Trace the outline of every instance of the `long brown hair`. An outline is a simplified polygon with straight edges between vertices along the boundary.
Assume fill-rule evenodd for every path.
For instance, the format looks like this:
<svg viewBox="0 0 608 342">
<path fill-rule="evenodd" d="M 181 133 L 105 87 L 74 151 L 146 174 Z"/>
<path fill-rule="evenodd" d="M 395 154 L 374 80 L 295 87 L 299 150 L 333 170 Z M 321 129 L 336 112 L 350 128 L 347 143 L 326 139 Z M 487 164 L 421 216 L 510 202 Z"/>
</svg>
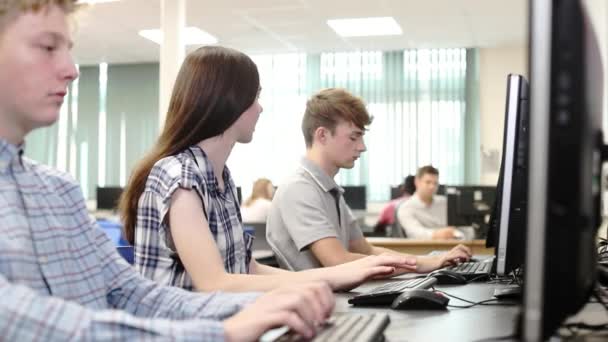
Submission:
<svg viewBox="0 0 608 342">
<path fill-rule="evenodd" d="M 254 103 L 260 87 L 258 70 L 253 61 L 245 54 L 232 49 L 218 46 L 206 46 L 198 49 L 188 55 L 182 65 L 175 82 L 163 131 L 151 151 L 134 169 L 129 182 L 119 201 L 119 208 L 124 227 L 124 233 L 127 240 L 133 245 L 137 221 L 138 201 L 144 191 L 149 174 L 155 163 L 161 159 L 178 153 L 206 139 L 222 134 Z"/>
<path fill-rule="evenodd" d="M 272 199 L 272 195 L 269 190 L 269 185 L 272 185 L 272 182 L 268 179 L 264 178 L 260 178 L 255 181 L 252 189 L 252 193 L 250 197 L 245 201 L 244 206 L 247 207 L 251 205 L 256 199 L 260 198 L 264 198 L 269 200 Z"/>
</svg>

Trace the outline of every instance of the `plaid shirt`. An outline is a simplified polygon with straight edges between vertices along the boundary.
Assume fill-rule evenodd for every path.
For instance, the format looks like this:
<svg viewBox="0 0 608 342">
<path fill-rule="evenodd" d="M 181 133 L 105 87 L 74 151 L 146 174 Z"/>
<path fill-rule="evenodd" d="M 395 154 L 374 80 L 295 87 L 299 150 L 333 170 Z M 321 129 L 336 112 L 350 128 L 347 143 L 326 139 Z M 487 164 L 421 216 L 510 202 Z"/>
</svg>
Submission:
<svg viewBox="0 0 608 342">
<path fill-rule="evenodd" d="M 255 294 L 194 294 L 175 288 L 161 286 L 142 277 L 120 257 L 115 248 L 104 232 L 98 229 L 88 215 L 79 186 L 66 175 L 23 157 L 21 148 L 0 139 L 0 322 L 1 340 L 21 341 L 110 340 L 125 340 L 129 338 L 140 340 L 223 340 L 223 327 L 220 321 L 240 309 L 241 305 L 254 299 Z"/>
<path fill-rule="evenodd" d="M 135 234 L 135 266 L 146 277 L 164 284 L 180 287 L 189 290 L 193 290 L 193 283 L 178 255 L 171 237 L 170 227 L 166 224 L 173 193 L 179 188 L 195 190 L 202 202 L 209 227 L 224 263 L 225 271 L 231 273 L 248 273 L 252 250 L 253 236 L 244 233 L 235 186 L 227 166 L 223 170 L 224 192 L 220 191 L 211 163 L 202 149 L 195 145 L 174 156 L 163 158 L 154 165 L 148 177 L 145 189 L 138 202 L 137 224 Z"/>
</svg>

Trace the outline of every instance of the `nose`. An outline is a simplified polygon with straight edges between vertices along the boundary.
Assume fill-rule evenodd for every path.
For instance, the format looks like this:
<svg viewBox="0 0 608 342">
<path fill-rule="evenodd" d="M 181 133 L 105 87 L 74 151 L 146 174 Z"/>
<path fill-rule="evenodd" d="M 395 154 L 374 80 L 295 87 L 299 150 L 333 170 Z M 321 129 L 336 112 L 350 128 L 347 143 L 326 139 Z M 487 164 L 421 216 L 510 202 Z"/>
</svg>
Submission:
<svg viewBox="0 0 608 342">
<path fill-rule="evenodd" d="M 61 75 L 61 79 L 70 82 L 74 81 L 79 75 L 78 69 L 77 69 L 72 57 L 69 53 L 68 53 L 66 57 L 65 57 L 60 69 Z"/>
<path fill-rule="evenodd" d="M 359 146 L 359 151 L 361 152 L 365 152 L 367 150 L 366 147 L 365 143 L 362 138 L 360 145 Z"/>
</svg>

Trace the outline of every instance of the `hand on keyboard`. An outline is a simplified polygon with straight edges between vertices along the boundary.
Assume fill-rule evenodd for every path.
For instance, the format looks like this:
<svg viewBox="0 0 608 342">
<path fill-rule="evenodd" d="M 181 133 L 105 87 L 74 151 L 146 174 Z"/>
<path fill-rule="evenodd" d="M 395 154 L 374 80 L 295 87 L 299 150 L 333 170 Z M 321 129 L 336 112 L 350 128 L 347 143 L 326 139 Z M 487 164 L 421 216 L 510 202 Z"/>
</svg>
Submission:
<svg viewBox="0 0 608 342">
<path fill-rule="evenodd" d="M 397 255 L 388 254 L 374 255 L 370 256 L 346 263 L 328 268 L 305 271 L 310 273 L 317 272 L 321 273 L 321 279 L 327 281 L 334 290 L 349 290 L 358 286 L 368 280 L 376 278 L 383 278 L 407 272 L 417 272 L 416 258 Z"/>
<path fill-rule="evenodd" d="M 318 334 L 312 341 L 336 342 L 348 341 L 351 342 L 364 342 L 384 340 L 383 333 L 390 321 L 389 316 L 385 313 L 361 314 L 355 312 L 350 314 L 342 314 L 331 318 L 329 322 L 320 326 Z M 295 333 L 287 329 L 281 328 L 271 334 L 265 334 L 259 341 L 266 342 L 270 341 L 277 342 L 293 342 L 308 341 Z"/>
<path fill-rule="evenodd" d="M 467 247 L 461 244 L 459 244 L 447 252 L 442 254 L 430 256 L 418 256 L 418 268 L 417 272 L 422 273 L 427 273 L 446 266 L 454 265 L 459 263 L 468 261 L 471 257 L 471 250 Z"/>
<path fill-rule="evenodd" d="M 294 285 L 287 288 L 280 288 L 269 292 L 261 296 L 254 302 L 232 317 L 223 322 L 226 341 L 255 341 L 266 331 L 272 328 L 284 325 L 303 337 L 312 338 L 316 333 L 320 324 L 324 323 L 331 314 L 335 305 L 335 298 L 328 285 L 324 283 L 307 283 L 300 285 Z"/>
</svg>

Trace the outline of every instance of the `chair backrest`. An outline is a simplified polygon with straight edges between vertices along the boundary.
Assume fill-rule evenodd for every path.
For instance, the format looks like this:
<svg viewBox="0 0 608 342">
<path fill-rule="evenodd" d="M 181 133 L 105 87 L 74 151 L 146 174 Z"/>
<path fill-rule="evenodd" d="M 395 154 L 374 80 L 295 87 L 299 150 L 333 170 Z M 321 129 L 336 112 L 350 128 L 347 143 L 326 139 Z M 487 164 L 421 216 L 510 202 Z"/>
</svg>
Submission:
<svg viewBox="0 0 608 342">
<path fill-rule="evenodd" d="M 407 201 L 407 199 L 404 200 L 400 201 L 399 201 L 395 207 L 394 216 L 394 222 L 390 230 L 391 232 L 390 236 L 392 237 L 399 238 L 407 238 L 404 227 L 401 224 L 398 218 L 398 212 L 401 205 Z"/>
<path fill-rule="evenodd" d="M 254 232 L 254 236 L 255 238 L 253 244 L 253 250 L 272 250 L 266 239 L 266 223 L 243 223 L 244 229 L 247 229 L 249 227 L 253 228 Z"/>
<path fill-rule="evenodd" d="M 133 265 L 134 263 L 134 247 L 129 245 L 126 246 L 119 246 L 118 245 L 117 250 L 122 257 L 130 264 Z"/>
</svg>

